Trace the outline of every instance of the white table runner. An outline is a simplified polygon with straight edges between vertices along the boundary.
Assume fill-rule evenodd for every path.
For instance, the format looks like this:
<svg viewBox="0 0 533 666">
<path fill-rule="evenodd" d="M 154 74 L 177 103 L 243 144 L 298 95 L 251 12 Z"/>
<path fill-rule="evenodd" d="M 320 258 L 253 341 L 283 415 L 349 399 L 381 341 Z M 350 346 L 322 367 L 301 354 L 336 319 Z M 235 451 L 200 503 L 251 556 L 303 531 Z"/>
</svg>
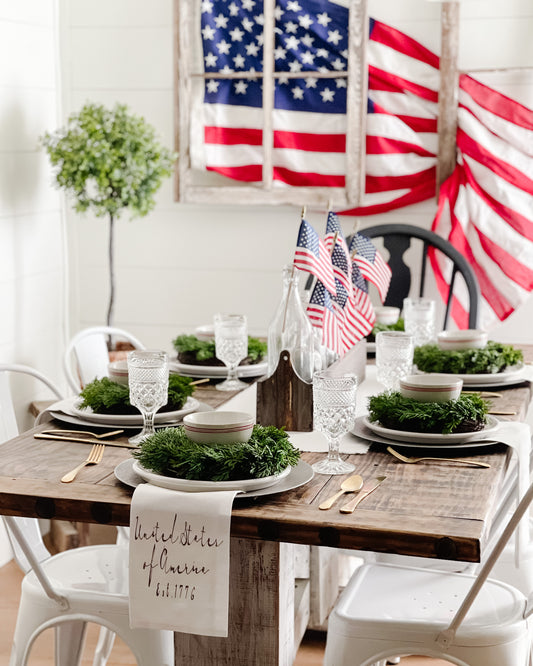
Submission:
<svg viewBox="0 0 533 666">
<path fill-rule="evenodd" d="M 132 498 L 130 524 L 129 572 L 130 626 L 174 631 L 209 636 L 227 637 L 228 629 L 230 527 L 232 504 L 237 491 L 187 493 L 170 490 L 142 483 L 136 489 Z"/>
</svg>

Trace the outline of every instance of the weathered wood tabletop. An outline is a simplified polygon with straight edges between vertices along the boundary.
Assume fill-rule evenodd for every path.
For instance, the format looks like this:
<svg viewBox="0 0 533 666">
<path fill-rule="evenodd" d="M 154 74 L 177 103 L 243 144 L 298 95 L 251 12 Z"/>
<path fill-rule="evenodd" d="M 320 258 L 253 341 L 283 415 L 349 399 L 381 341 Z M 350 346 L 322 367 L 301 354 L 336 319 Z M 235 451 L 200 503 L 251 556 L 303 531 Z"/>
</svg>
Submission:
<svg viewBox="0 0 533 666">
<path fill-rule="evenodd" d="M 341 514 L 336 506 L 328 511 L 320 511 L 317 506 L 338 488 L 342 478 L 317 475 L 307 484 L 291 491 L 252 500 L 236 499 L 234 506 L 231 529 L 232 536 L 254 539 L 377 551 L 472 561 L 479 561 L 484 538 L 510 458 L 504 445 L 487 447 L 482 450 L 461 449 L 461 458 L 471 455 L 491 465 L 489 470 L 458 465 L 434 464 L 405 465 L 393 458 L 381 447 L 374 445 L 366 455 L 350 456 L 362 478 L 385 475 L 386 482 L 363 502 L 353 514 Z M 33 434 L 52 425 L 47 423 L 3 444 L 0 460 L 0 513 L 116 525 L 128 525 L 132 489 L 118 482 L 113 471 L 117 464 L 131 456 L 128 449 L 107 445 L 103 461 L 98 465 L 84 468 L 74 483 L 60 483 L 61 476 L 87 456 L 86 444 L 35 439 Z M 503 396 L 492 398 L 493 410 L 516 413 L 501 418 L 523 420 L 531 397 L 530 383 L 497 390 Z M 303 453 L 301 458 L 310 463 L 325 454 Z M 206 392 L 213 389 L 203 388 L 198 397 L 205 399 Z"/>
<path fill-rule="evenodd" d="M 238 666 L 287 666 L 293 663 L 294 654 L 309 619 L 309 593 L 320 610 L 318 624 L 322 623 L 338 594 L 338 574 L 330 562 L 325 569 L 314 557 L 339 551 L 312 547 L 305 575 L 305 562 L 298 554 L 298 550 L 310 551 L 298 543 L 475 561 L 479 560 L 510 457 L 506 446 L 494 445 L 478 452 L 462 448 L 461 457 L 472 454 L 491 465 L 490 469 L 469 468 L 456 465 L 434 464 L 405 465 L 374 445 L 368 453 L 351 457 L 364 478 L 385 474 L 386 482 L 360 504 L 353 514 L 340 514 L 337 504 L 329 511 L 320 511 L 317 505 L 339 487 L 342 477 L 316 476 L 311 482 L 291 491 L 253 500 L 235 500 L 231 524 L 229 631 L 227 639 L 175 633 L 176 663 L 210 666 L 216 664 Z M 132 489 L 117 481 L 112 470 L 131 455 L 128 449 L 106 445 L 103 463 L 83 469 L 74 483 L 62 484 L 59 478 L 87 456 L 88 445 L 34 439 L 35 428 L 4 444 L 0 461 L 0 513 L 118 525 L 128 525 Z M 498 390 L 501 396 L 492 400 L 492 410 L 513 413 L 499 418 L 524 420 L 531 397 L 531 385 L 526 383 Z M 313 568 L 330 578 L 331 595 L 318 598 L 312 585 L 298 585 Z M 224 399 L 212 388 L 198 387 L 197 398 L 214 405 Z M 303 459 L 310 462 L 323 454 L 303 453 Z M 62 425 L 57 422 L 40 426 L 37 430 Z"/>
</svg>

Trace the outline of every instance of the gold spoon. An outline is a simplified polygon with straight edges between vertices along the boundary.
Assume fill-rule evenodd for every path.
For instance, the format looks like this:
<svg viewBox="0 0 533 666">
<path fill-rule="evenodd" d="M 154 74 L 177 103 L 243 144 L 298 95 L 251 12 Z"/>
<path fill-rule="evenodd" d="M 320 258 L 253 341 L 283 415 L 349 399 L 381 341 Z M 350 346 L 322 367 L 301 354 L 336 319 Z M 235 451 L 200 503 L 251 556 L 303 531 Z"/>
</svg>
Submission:
<svg viewBox="0 0 533 666">
<path fill-rule="evenodd" d="M 428 457 L 408 457 L 401 454 L 394 450 L 392 447 L 388 446 L 386 450 L 395 457 L 405 463 L 415 463 L 428 460 L 431 461 L 450 462 L 462 464 L 465 464 L 476 467 L 490 468 L 489 464 L 478 461 L 468 460 L 456 458 Z"/>
<path fill-rule="evenodd" d="M 340 496 L 346 493 L 359 491 L 363 485 L 363 480 L 361 476 L 357 475 L 354 475 L 344 480 L 341 484 L 341 489 L 333 495 L 327 499 L 319 505 L 319 509 L 326 510 L 330 508 Z"/>
</svg>

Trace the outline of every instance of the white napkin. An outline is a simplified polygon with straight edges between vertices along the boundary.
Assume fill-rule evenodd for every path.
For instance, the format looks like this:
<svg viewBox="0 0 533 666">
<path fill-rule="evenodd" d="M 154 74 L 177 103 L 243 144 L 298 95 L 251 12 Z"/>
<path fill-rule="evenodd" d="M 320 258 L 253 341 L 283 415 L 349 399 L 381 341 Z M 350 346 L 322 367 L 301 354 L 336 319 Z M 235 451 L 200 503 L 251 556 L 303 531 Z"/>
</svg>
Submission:
<svg viewBox="0 0 533 666">
<path fill-rule="evenodd" d="M 230 526 L 232 504 L 237 491 L 223 491 L 195 493 L 179 492 L 141 483 L 135 490 L 131 504 L 129 566 L 130 626 L 159 629 L 209 636 L 227 637 L 228 632 Z"/>
</svg>

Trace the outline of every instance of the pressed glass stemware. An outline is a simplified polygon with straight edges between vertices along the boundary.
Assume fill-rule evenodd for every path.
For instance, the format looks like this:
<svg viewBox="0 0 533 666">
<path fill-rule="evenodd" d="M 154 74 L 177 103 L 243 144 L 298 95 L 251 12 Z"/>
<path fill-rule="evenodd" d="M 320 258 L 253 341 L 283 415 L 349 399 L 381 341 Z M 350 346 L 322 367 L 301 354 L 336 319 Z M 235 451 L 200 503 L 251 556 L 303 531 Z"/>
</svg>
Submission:
<svg viewBox="0 0 533 666">
<path fill-rule="evenodd" d="M 227 366 L 228 370 L 227 379 L 223 382 L 216 385 L 216 389 L 225 391 L 238 390 L 247 387 L 247 384 L 238 379 L 237 370 L 239 363 L 247 356 L 248 350 L 248 344 L 247 321 L 246 316 L 235 314 L 218 314 L 214 316 L 215 336 L 215 356 Z"/>
<path fill-rule="evenodd" d="M 313 468 L 315 472 L 325 474 L 344 474 L 354 470 L 355 466 L 341 458 L 339 450 L 341 437 L 353 428 L 356 415 L 356 397 L 357 379 L 356 375 L 351 373 L 337 376 L 330 376 L 324 371 L 314 373 L 313 380 L 313 413 L 314 429 L 323 433 L 328 441 L 328 453 L 326 458 L 314 464 Z"/>
<path fill-rule="evenodd" d="M 143 417 L 143 427 L 142 432 L 128 439 L 130 443 L 138 444 L 151 435 L 155 433 L 154 418 L 158 409 L 167 404 L 168 398 L 168 383 L 169 371 L 167 354 L 162 351 L 136 350 L 128 353 L 128 378 L 130 397 L 130 403 L 140 411 Z"/>
</svg>

